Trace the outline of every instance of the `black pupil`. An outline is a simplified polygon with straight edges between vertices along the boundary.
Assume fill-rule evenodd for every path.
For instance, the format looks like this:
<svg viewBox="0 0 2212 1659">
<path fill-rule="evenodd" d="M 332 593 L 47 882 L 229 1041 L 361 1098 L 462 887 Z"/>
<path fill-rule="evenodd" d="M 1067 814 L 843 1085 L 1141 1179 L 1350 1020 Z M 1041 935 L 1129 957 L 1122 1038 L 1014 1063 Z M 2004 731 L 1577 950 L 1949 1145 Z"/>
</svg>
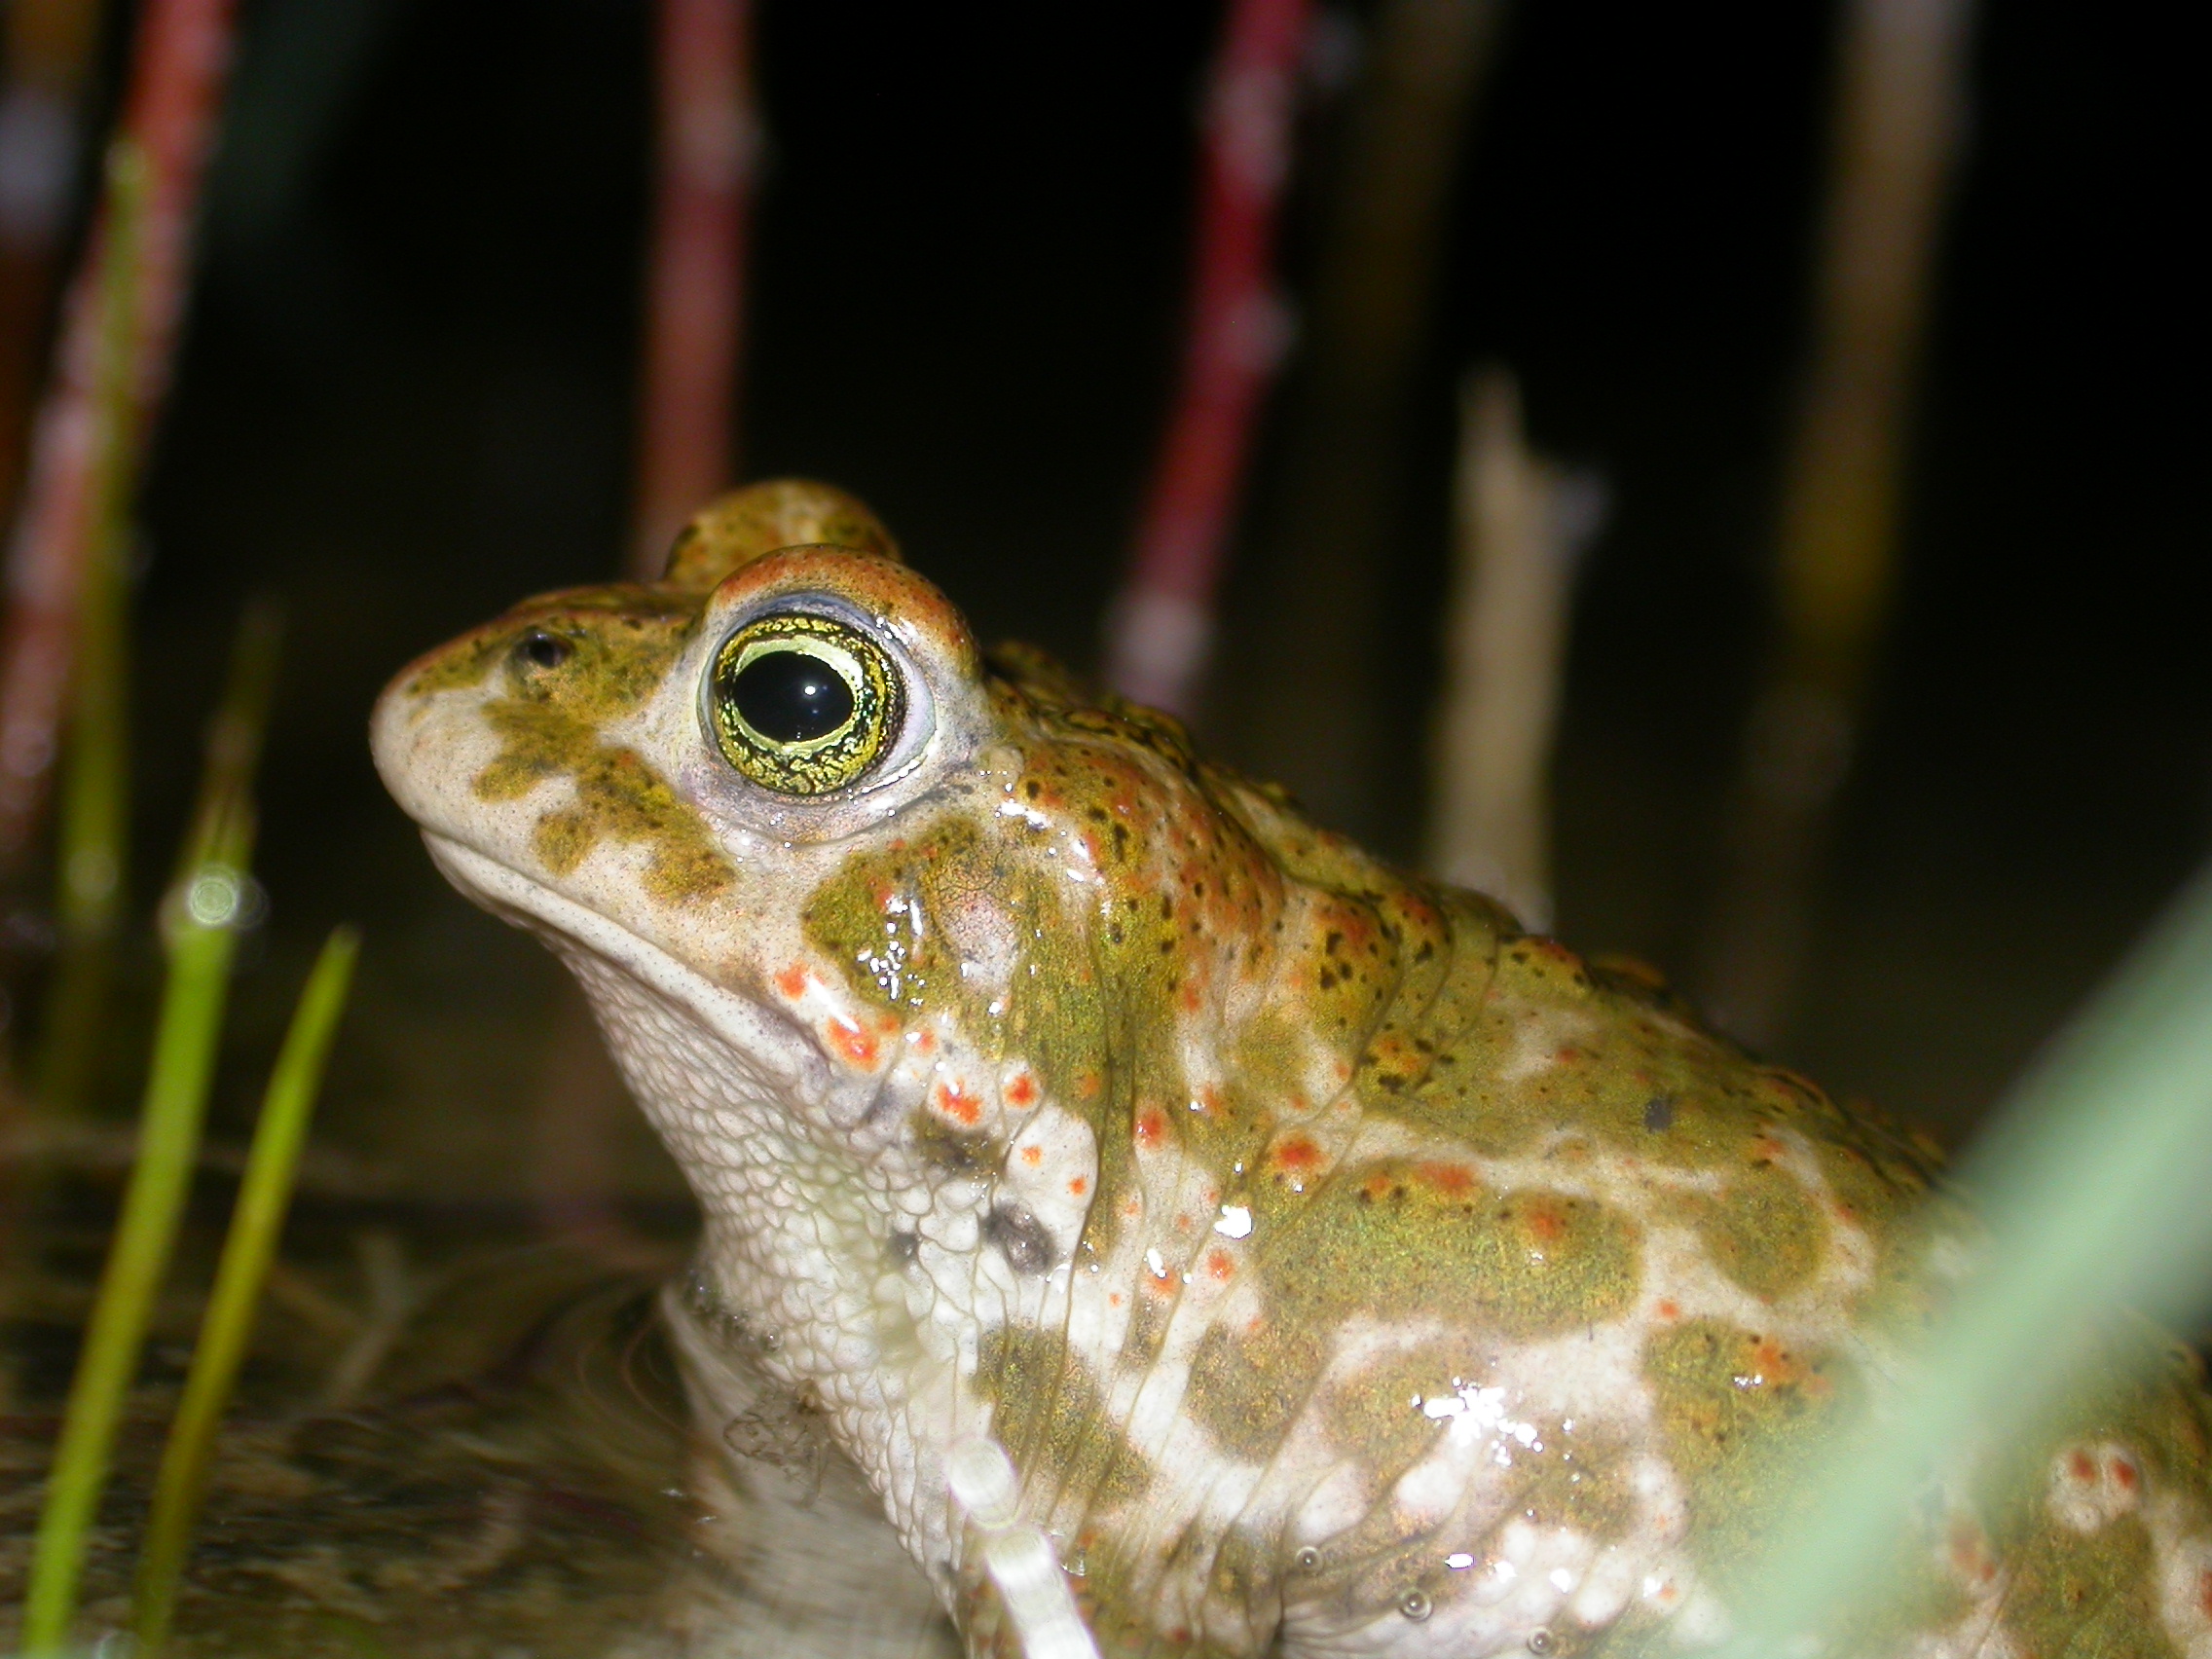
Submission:
<svg viewBox="0 0 2212 1659">
<path fill-rule="evenodd" d="M 773 742 L 799 743 L 832 734 L 848 723 L 855 710 L 851 687 L 830 665 L 812 654 L 794 649 L 771 649 L 756 655 L 737 675 L 731 691 L 738 712 L 753 729 Z"/>
</svg>

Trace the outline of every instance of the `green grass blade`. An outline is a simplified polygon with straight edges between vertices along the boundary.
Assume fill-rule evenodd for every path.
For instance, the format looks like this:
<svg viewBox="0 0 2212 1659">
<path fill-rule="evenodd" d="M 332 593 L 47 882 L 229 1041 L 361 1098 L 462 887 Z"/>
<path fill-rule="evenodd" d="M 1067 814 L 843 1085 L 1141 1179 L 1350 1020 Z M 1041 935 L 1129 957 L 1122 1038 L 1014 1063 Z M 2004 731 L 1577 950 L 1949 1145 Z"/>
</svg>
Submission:
<svg viewBox="0 0 2212 1659">
<path fill-rule="evenodd" d="M 356 931 L 343 927 L 331 934 L 307 981 L 270 1082 L 190 1371 L 165 1451 L 136 1578 L 132 1620 L 138 1654 L 153 1659 L 166 1644 L 177 1590 L 204 1490 L 214 1437 L 243 1356 L 292 1192 L 295 1170 L 332 1039 L 345 1004 L 359 942 Z"/>
<path fill-rule="evenodd" d="M 2103 1311 L 2121 1306 L 2184 1327 L 2212 1298 L 2212 869 L 2200 875 L 2082 1016 L 2026 1078 L 1961 1173 L 1991 1230 L 1986 1271 L 1967 1288 L 1921 1356 L 1918 1382 L 1897 1411 L 1844 1443 L 1823 1467 L 1810 1521 L 1776 1544 L 1755 1601 L 1745 1607 L 1728 1659 L 1765 1659 L 1850 1607 L 1879 1604 L 1884 1568 L 1918 1490 L 1943 1455 L 1969 1443 L 1994 1444 L 2028 1429 L 2095 1352 L 2085 1333 Z"/>
<path fill-rule="evenodd" d="M 104 1487 L 116 1432 L 189 1192 L 218 1049 L 237 937 L 235 924 L 247 890 L 254 820 L 250 791 L 273 683 L 279 625 L 272 608 L 250 608 L 235 644 L 229 683 L 208 733 L 202 792 L 177 879 L 162 908 L 167 967 L 142 1110 L 138 1152 L 75 1373 L 33 1547 L 20 1639 L 27 1659 L 43 1659 L 65 1642 L 73 1617 L 85 1545 Z"/>
<path fill-rule="evenodd" d="M 129 807 L 128 664 L 128 582 L 121 526 L 105 526 L 89 561 L 80 617 L 71 713 L 57 828 L 56 908 L 59 959 L 41 1044 L 37 1077 L 40 1104 L 50 1113 L 72 1115 L 84 1106 L 107 1005 L 115 940 L 123 916 Z"/>
<path fill-rule="evenodd" d="M 116 1428 L 134 1374 L 154 1301 L 166 1270 L 194 1168 L 219 1040 L 236 938 L 227 916 L 210 925 L 181 903 L 168 936 L 168 965 L 144 1104 L 139 1150 L 75 1374 L 36 1536 L 21 1634 L 23 1651 L 34 1659 L 59 1651 L 72 1621 L 85 1543 L 105 1483 Z M 194 873 L 194 880 L 214 879 L 212 864 Z M 235 834 L 223 851 L 243 851 Z M 238 865 L 220 872 L 235 883 Z"/>
</svg>

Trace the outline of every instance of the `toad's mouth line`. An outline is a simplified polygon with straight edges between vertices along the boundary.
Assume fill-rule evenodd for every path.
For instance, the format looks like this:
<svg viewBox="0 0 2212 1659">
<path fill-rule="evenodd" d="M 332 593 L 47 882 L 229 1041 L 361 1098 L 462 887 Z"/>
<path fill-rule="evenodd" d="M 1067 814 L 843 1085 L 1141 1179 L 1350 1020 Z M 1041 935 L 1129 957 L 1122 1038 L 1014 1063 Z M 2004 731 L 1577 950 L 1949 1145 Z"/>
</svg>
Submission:
<svg viewBox="0 0 2212 1659">
<path fill-rule="evenodd" d="M 756 1076 L 755 1081 L 779 1092 L 800 1089 L 821 1062 L 808 1034 L 777 1011 L 717 984 L 649 940 L 498 859 L 427 828 L 422 832 L 432 861 L 460 892 L 488 911 L 543 938 L 565 958 L 562 942 L 591 961 L 616 968 L 663 1003 L 685 1014 Z"/>
</svg>

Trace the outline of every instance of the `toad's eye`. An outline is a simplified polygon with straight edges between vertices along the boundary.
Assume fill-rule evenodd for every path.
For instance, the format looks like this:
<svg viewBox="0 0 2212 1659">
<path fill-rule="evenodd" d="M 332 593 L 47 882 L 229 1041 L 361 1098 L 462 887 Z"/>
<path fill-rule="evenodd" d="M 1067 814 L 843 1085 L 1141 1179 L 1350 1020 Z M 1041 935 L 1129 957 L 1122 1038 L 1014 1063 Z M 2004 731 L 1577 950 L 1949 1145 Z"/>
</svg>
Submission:
<svg viewBox="0 0 2212 1659">
<path fill-rule="evenodd" d="M 830 617 L 801 612 L 760 617 L 737 631 L 719 648 L 713 664 L 708 702 L 712 730 L 724 756 L 752 782 L 783 793 L 809 795 L 834 791 L 860 779 L 882 757 L 899 731 L 903 702 L 900 673 L 885 651 L 862 631 Z"/>
</svg>

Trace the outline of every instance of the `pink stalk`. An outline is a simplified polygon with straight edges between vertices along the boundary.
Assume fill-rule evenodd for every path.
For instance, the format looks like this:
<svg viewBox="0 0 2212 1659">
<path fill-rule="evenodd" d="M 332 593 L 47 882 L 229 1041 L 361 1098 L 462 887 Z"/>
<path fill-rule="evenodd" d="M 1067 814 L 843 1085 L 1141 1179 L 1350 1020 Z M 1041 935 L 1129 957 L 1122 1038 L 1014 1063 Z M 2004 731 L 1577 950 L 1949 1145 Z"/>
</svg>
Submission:
<svg viewBox="0 0 2212 1659">
<path fill-rule="evenodd" d="M 657 184 L 647 302 L 632 574 L 644 580 L 659 575 L 674 535 L 731 477 L 748 222 L 760 140 L 751 79 L 751 0 L 661 0 L 659 15 Z"/>
<path fill-rule="evenodd" d="M 141 16 L 122 120 L 109 148 L 103 198 L 89 249 L 67 296 L 54 378 L 33 429 L 28 484 L 8 554 L 6 620 L 0 627 L 0 874 L 20 868 L 47 798 L 75 649 L 80 596 L 97 536 L 118 532 L 129 507 L 141 436 L 166 384 L 187 281 L 193 216 L 228 67 L 233 0 L 150 0 Z"/>
<path fill-rule="evenodd" d="M 1124 695 L 1184 716 L 1191 712 L 1210 650 L 1215 594 L 1258 406 L 1285 347 L 1288 325 L 1271 272 L 1279 199 L 1288 171 L 1296 87 L 1307 29 L 1309 0 L 1234 0 L 1212 84 L 1199 170 L 1198 253 L 1179 394 L 1152 484 L 1128 577 L 1108 617 L 1105 672 L 1108 682 Z"/>
</svg>

